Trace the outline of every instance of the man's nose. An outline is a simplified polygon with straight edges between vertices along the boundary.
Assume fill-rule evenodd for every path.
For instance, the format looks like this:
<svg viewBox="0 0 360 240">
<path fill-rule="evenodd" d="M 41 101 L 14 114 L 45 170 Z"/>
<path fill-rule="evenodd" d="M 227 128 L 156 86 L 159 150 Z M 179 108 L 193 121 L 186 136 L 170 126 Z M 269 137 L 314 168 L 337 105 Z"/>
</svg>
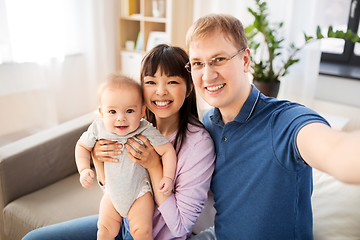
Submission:
<svg viewBox="0 0 360 240">
<path fill-rule="evenodd" d="M 208 81 L 217 77 L 217 72 L 215 71 L 213 66 L 212 66 L 209 63 L 205 64 L 205 65 L 202 70 L 203 71 L 202 78 L 203 81 Z"/>
</svg>

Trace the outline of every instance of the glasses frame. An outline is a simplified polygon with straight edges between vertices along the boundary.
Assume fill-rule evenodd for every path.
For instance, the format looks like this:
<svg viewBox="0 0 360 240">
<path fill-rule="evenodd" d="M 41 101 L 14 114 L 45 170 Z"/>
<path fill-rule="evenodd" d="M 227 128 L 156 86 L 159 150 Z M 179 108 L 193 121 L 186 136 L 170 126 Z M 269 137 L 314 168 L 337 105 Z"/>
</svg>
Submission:
<svg viewBox="0 0 360 240">
<path fill-rule="evenodd" d="M 248 48 L 246 47 L 244 47 L 244 48 L 238 51 L 237 53 L 230 57 L 226 58 L 225 57 L 223 61 L 227 61 L 223 64 L 225 64 L 236 56 L 241 53 Z M 206 64 L 206 63 L 210 66 L 213 66 L 215 61 L 218 57 L 214 57 L 216 58 L 213 58 L 206 62 L 203 62 L 201 65 L 202 65 L 202 68 L 198 70 L 195 71 L 198 71 L 204 68 Z M 190 61 L 186 63 L 185 67 L 187 71 L 191 73 L 191 68 Z"/>
</svg>

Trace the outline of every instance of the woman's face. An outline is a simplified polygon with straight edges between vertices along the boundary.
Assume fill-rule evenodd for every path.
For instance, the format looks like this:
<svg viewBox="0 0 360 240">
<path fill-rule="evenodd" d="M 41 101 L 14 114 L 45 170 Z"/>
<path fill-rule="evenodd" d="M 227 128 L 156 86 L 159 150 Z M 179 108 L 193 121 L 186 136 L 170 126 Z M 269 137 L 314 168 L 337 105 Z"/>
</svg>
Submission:
<svg viewBox="0 0 360 240">
<path fill-rule="evenodd" d="M 187 94 L 187 90 L 186 83 L 184 79 L 178 76 L 168 76 L 162 75 L 159 67 L 154 76 L 145 76 L 143 82 L 143 87 L 145 103 L 149 110 L 154 113 L 156 119 L 164 119 L 172 117 L 179 117 L 179 111 L 183 104 Z"/>
</svg>

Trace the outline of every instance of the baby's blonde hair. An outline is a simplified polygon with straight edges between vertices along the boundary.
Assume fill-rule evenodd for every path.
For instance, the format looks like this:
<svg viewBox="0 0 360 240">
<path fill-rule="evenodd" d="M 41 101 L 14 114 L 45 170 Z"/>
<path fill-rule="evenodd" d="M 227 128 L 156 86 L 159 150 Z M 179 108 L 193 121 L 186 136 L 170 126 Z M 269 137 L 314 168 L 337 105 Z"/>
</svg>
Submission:
<svg viewBox="0 0 360 240">
<path fill-rule="evenodd" d="M 123 75 L 121 74 L 116 73 L 109 75 L 109 77 L 103 81 L 100 85 L 98 89 L 98 102 L 101 103 L 101 99 L 102 95 L 107 88 L 113 88 L 132 87 L 138 92 L 141 97 L 141 102 L 144 103 L 144 99 L 143 94 L 142 87 L 138 82 L 131 78 Z"/>
</svg>

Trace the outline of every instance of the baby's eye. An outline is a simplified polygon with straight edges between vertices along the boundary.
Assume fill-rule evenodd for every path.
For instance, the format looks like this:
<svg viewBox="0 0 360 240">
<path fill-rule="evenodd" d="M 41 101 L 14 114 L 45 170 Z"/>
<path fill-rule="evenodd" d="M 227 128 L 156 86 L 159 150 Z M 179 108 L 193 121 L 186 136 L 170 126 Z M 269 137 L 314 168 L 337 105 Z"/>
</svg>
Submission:
<svg viewBox="0 0 360 240">
<path fill-rule="evenodd" d="M 134 109 L 130 109 L 126 110 L 126 113 L 133 113 L 134 111 Z"/>
<path fill-rule="evenodd" d="M 112 114 L 116 114 L 116 110 L 109 110 L 109 113 Z"/>
</svg>

